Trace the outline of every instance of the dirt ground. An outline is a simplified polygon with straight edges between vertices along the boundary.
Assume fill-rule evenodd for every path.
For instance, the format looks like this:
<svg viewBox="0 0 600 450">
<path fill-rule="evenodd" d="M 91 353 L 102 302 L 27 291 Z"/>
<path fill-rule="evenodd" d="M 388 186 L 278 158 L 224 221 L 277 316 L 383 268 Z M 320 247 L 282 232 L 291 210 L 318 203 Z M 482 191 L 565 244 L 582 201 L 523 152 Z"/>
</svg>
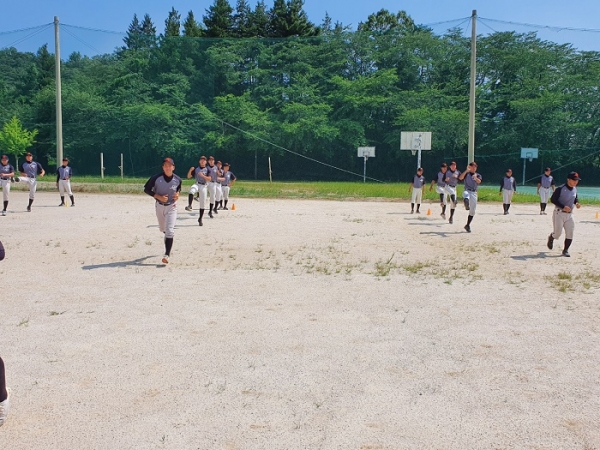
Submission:
<svg viewBox="0 0 600 450">
<path fill-rule="evenodd" d="M 164 250 L 151 199 L 146 196 L 76 194 L 76 208 L 58 208 L 58 193 L 39 192 L 31 213 L 25 212 L 27 193 L 12 191 L 8 215 L 1 218 L 1 238 L 8 254 L 0 266 L 3 287 L 0 347 L 12 393 L 10 416 L 0 431 L 0 447 L 8 449 L 446 449 L 600 449 L 600 220 L 595 217 L 598 208 L 584 207 L 576 212 L 576 232 L 570 258 L 561 257 L 562 237 L 551 252 L 545 246 L 552 215 L 540 216 L 536 205 L 514 205 L 505 217 L 500 204 L 480 204 L 469 235 L 463 229 L 467 212 L 459 205 L 453 226 L 439 217 L 439 205 L 424 204 L 420 215 L 410 215 L 407 203 L 232 199 L 237 210 L 222 211 L 201 228 L 180 201 L 174 248 L 168 267 L 159 263 Z"/>
</svg>

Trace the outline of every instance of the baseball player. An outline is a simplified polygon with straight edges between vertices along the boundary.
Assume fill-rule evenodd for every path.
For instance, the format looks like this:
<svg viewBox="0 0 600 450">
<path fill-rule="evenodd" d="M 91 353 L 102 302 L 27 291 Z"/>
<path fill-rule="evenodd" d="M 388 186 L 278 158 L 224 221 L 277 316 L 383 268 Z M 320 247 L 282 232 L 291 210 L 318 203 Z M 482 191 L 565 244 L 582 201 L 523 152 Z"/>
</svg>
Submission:
<svg viewBox="0 0 600 450">
<path fill-rule="evenodd" d="M 470 225 L 476 212 L 477 200 L 477 190 L 479 185 L 482 181 L 482 177 L 477 171 L 477 166 L 476 162 L 471 162 L 463 173 L 459 176 L 459 180 L 464 181 L 465 189 L 469 194 L 469 213 L 466 225 L 464 228 L 469 234 L 471 231 Z"/>
<path fill-rule="evenodd" d="M 457 203 L 457 186 L 459 182 L 460 171 L 456 167 L 456 162 L 452 161 L 450 164 L 449 168 L 446 172 L 446 176 L 445 180 L 446 185 L 444 189 L 446 194 L 446 195 L 450 197 L 450 214 L 449 223 L 452 224 L 455 211 Z"/>
<path fill-rule="evenodd" d="M 59 189 L 60 197 L 62 202 L 57 206 L 65 206 L 64 197 L 65 199 L 65 194 L 68 194 L 71 201 L 71 207 L 75 206 L 73 193 L 72 193 L 70 181 L 72 174 L 72 168 L 68 166 L 69 160 L 65 157 L 62 161 L 62 166 L 59 167 L 56 172 L 57 178 L 56 184 Z"/>
<path fill-rule="evenodd" d="M 199 213 L 199 218 L 198 220 L 199 226 L 204 226 L 202 221 L 205 209 L 205 205 L 207 196 L 207 183 L 211 180 L 208 168 L 206 165 L 207 160 L 205 156 L 200 156 L 198 167 L 190 167 L 187 174 L 187 179 L 194 177 L 195 182 L 190 189 L 188 196 L 188 205 L 185 209 L 188 211 L 192 211 L 192 204 L 195 193 L 198 193 L 198 199 L 200 204 Z M 212 211 L 208 213 L 212 218 Z"/>
<path fill-rule="evenodd" d="M 37 187 L 37 177 L 38 175 L 42 177 L 46 174 L 42 166 L 37 162 L 33 161 L 33 156 L 29 151 L 25 157 L 26 161 L 21 164 L 20 171 L 21 175 L 20 180 L 22 182 L 29 183 L 29 202 L 27 207 L 27 211 L 31 213 L 31 206 L 34 200 Z"/>
<path fill-rule="evenodd" d="M 229 197 L 230 189 L 233 185 L 237 179 L 233 173 L 229 171 L 230 167 L 229 163 L 225 162 L 223 166 L 223 181 L 221 181 L 223 196 L 224 204 L 223 209 L 228 210 L 227 204 Z"/>
<path fill-rule="evenodd" d="M 182 180 L 174 173 L 175 165 L 172 158 L 168 157 L 163 160 L 162 167 L 163 171 L 155 175 L 148 180 L 144 187 L 144 192 L 156 199 L 155 208 L 160 231 L 164 233 L 165 254 L 162 259 L 162 264 L 168 264 L 173 243 L 175 224 L 177 217 L 177 209 L 176 205 L 181 189 Z"/>
<path fill-rule="evenodd" d="M 215 164 L 215 160 L 213 156 L 209 156 L 208 161 L 208 169 L 210 178 L 210 182 L 208 184 L 209 200 L 209 204 L 210 208 L 209 211 L 209 217 L 213 218 L 213 214 L 218 214 L 215 203 L 216 201 L 217 189 L 219 174 L 218 168 Z"/>
<path fill-rule="evenodd" d="M 9 162 L 8 155 L 2 155 L 0 165 L 0 182 L 2 187 L 3 193 L 3 205 L 2 216 L 6 216 L 6 212 L 9 201 L 9 197 L 11 182 L 11 178 L 13 178 L 15 174 L 15 169 Z M 16 181 L 19 181 L 18 176 Z"/>
<path fill-rule="evenodd" d="M 551 194 L 555 191 L 555 183 L 554 179 L 551 175 L 551 168 L 547 167 L 541 177 L 539 182 L 537 186 L 537 192 L 540 197 L 540 215 L 546 215 L 546 209 L 547 203 L 550 198 Z"/>
<path fill-rule="evenodd" d="M 411 204 L 411 215 L 415 212 L 414 210 L 415 202 L 417 206 L 416 213 L 420 213 L 420 209 L 422 198 L 423 185 L 425 184 L 425 178 L 423 175 L 423 168 L 418 168 L 416 174 L 413 178 L 413 180 L 410 184 L 409 188 L 409 192 L 412 191 Z"/>
<path fill-rule="evenodd" d="M 218 209 L 223 209 L 223 198 L 222 185 L 223 179 L 222 181 L 223 173 L 222 164 L 221 160 L 216 162 L 218 177 L 218 181 L 216 185 L 215 204 L 215 211 Z"/>
<path fill-rule="evenodd" d="M 508 215 L 513 195 L 516 193 L 516 182 L 512 174 L 512 169 L 508 168 L 506 171 L 505 177 L 500 181 L 500 188 L 499 195 L 503 195 L 503 203 L 504 215 Z"/>
<path fill-rule="evenodd" d="M 440 205 L 442 209 L 441 215 L 445 220 L 446 216 L 445 214 L 447 203 L 447 199 L 445 191 L 446 183 L 445 181 L 447 169 L 447 164 L 443 163 L 441 166 L 436 178 L 431 181 L 430 188 L 430 192 L 433 188 L 433 185 L 437 183 L 436 191 L 439 195 L 440 199 Z"/>
<path fill-rule="evenodd" d="M 565 240 L 562 255 L 566 257 L 570 257 L 568 250 L 572 243 L 574 232 L 573 207 L 579 209 L 581 206 L 578 200 L 577 191 L 576 187 L 581 179 L 577 172 L 569 172 L 566 183 L 555 189 L 550 200 L 555 206 L 555 210 L 553 214 L 553 231 L 549 236 L 547 242 L 547 247 L 552 250 L 554 240 L 560 238 L 563 227 L 565 231 Z"/>
</svg>

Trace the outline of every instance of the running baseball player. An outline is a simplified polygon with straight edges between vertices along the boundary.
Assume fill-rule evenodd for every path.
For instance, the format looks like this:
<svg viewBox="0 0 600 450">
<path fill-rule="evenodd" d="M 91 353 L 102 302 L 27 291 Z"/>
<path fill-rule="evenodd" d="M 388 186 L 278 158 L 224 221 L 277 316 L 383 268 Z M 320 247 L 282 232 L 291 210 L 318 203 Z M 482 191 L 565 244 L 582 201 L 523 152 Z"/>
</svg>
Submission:
<svg viewBox="0 0 600 450">
<path fill-rule="evenodd" d="M 412 192 L 411 201 L 411 214 L 415 213 L 414 209 L 415 203 L 417 207 L 416 212 L 419 215 L 422 198 L 423 187 L 425 183 L 425 178 L 423 175 L 423 168 L 418 168 L 413 180 L 410 184 L 409 188 L 409 192 L 413 191 Z"/>
<path fill-rule="evenodd" d="M 227 204 L 229 199 L 230 188 L 231 188 L 237 179 L 233 173 L 229 171 L 230 167 L 229 163 L 225 162 L 223 166 L 223 181 L 221 181 L 223 196 L 224 204 L 223 209 L 228 210 Z"/>
<path fill-rule="evenodd" d="M 573 241 L 575 223 L 573 217 L 573 210 L 576 206 L 578 210 L 581 206 L 578 200 L 577 191 L 577 187 L 578 183 L 581 179 L 577 172 L 569 172 L 566 183 L 555 189 L 550 200 L 555 206 L 555 210 L 553 214 L 553 231 L 549 236 L 547 242 L 547 247 L 553 250 L 553 244 L 555 239 L 560 239 L 563 227 L 565 231 L 565 240 L 562 255 L 566 257 L 570 257 L 569 249 Z"/>
<path fill-rule="evenodd" d="M 482 181 L 482 177 L 477 171 L 477 166 L 476 162 L 471 162 L 463 173 L 459 176 L 459 180 L 464 181 L 465 189 L 469 194 L 469 213 L 467 222 L 464 228 L 469 234 L 471 231 L 470 225 L 476 212 L 477 200 L 477 190 L 479 185 Z"/>
<path fill-rule="evenodd" d="M 65 206 L 65 194 L 68 194 L 71 201 L 71 207 L 75 206 L 73 193 L 72 193 L 70 180 L 72 175 L 72 169 L 69 165 L 69 160 L 65 157 L 62 161 L 62 166 L 59 167 L 56 172 L 57 178 L 56 184 L 59 190 L 61 202 L 58 206 Z"/>
<path fill-rule="evenodd" d="M 456 162 L 452 161 L 450 164 L 449 168 L 446 172 L 446 176 L 445 181 L 446 185 L 444 189 L 446 194 L 446 195 L 450 197 L 450 214 L 449 223 L 452 224 L 455 211 L 457 203 L 457 186 L 459 182 L 460 171 L 456 167 Z"/>
<path fill-rule="evenodd" d="M 223 209 L 223 198 L 222 185 L 223 179 L 222 181 L 223 176 L 222 161 L 218 161 L 216 162 L 218 177 L 218 181 L 216 185 L 215 206 L 215 211 L 218 209 Z"/>
<path fill-rule="evenodd" d="M 11 184 L 11 180 L 15 174 L 15 170 L 13 166 L 9 163 L 9 159 L 7 155 L 2 155 L 0 165 L 0 182 L 2 187 L 3 195 L 3 205 L 2 216 L 6 216 L 7 207 L 9 203 L 9 196 Z M 19 180 L 17 176 L 17 181 Z"/>
<path fill-rule="evenodd" d="M 555 190 L 555 182 L 553 177 L 551 174 L 551 168 L 547 167 L 541 177 L 538 183 L 537 188 L 537 192 L 540 197 L 540 215 L 546 215 L 546 207 L 551 195 Z"/>
<path fill-rule="evenodd" d="M 29 202 L 27 208 L 27 212 L 31 212 L 31 206 L 34 200 L 37 187 L 37 180 L 38 174 L 41 178 L 46 174 L 42 166 L 37 162 L 33 161 L 33 156 L 29 151 L 25 157 L 26 161 L 21 164 L 20 171 L 21 174 L 20 181 L 24 182 L 29 184 Z"/>
<path fill-rule="evenodd" d="M 447 164 L 443 162 L 437 175 L 437 177 L 432 180 L 430 186 L 430 192 L 433 188 L 433 185 L 437 183 L 436 191 L 439 195 L 440 200 L 440 204 L 442 211 L 440 216 L 445 219 L 447 215 L 445 215 L 447 204 L 447 198 L 445 190 L 446 185 L 445 178 L 446 180 Z"/>
<path fill-rule="evenodd" d="M 194 195 L 198 194 L 198 198 L 200 206 L 199 209 L 199 218 L 198 220 L 199 226 L 203 226 L 203 221 L 202 221 L 205 209 L 205 205 L 207 197 L 207 184 L 211 179 L 207 165 L 206 167 L 207 160 L 205 156 L 200 156 L 198 167 L 190 167 L 187 174 L 188 179 L 194 177 L 195 182 L 190 189 L 188 196 L 188 205 L 185 209 L 188 211 L 192 211 L 192 204 Z M 208 213 L 212 218 L 212 211 Z"/>
<path fill-rule="evenodd" d="M 177 209 L 176 205 L 181 189 L 182 180 L 174 173 L 175 165 L 172 158 L 167 157 L 163 161 L 162 167 L 163 171 L 155 175 L 148 180 L 144 187 L 144 192 L 155 199 L 155 209 L 160 231 L 164 233 L 165 254 L 162 259 L 162 264 L 168 264 L 173 243 L 175 226 L 177 215 Z"/>
<path fill-rule="evenodd" d="M 506 171 L 505 177 L 500 181 L 500 188 L 499 195 L 503 195 L 503 203 L 504 215 L 508 215 L 513 195 L 517 192 L 516 185 L 516 181 L 512 174 L 512 169 L 508 168 Z"/>
<path fill-rule="evenodd" d="M 215 160 L 213 156 L 209 156 L 208 161 L 208 168 L 210 179 L 208 186 L 209 198 L 210 196 L 209 203 L 210 207 L 209 212 L 209 217 L 213 219 L 213 213 L 218 214 L 216 207 L 217 186 L 219 183 L 219 172 L 218 168 L 215 164 Z"/>
<path fill-rule="evenodd" d="M 10 389 L 6 388 L 5 373 L 5 369 L 4 362 L 0 356 L 0 426 L 2 426 L 7 419 L 10 403 Z"/>
</svg>

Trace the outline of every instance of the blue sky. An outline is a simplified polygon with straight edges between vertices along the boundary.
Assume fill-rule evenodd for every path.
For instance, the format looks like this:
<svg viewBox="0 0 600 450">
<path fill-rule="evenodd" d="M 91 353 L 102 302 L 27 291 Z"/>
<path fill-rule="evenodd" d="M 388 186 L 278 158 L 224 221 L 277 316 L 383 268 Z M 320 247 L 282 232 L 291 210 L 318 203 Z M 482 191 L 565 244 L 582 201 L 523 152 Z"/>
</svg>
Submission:
<svg viewBox="0 0 600 450">
<path fill-rule="evenodd" d="M 331 18 L 355 29 L 358 23 L 366 20 L 369 14 L 385 9 L 394 12 L 405 10 L 418 24 L 429 24 L 469 17 L 473 9 L 477 10 L 479 18 L 477 29 L 478 33 L 485 34 L 494 31 L 514 30 L 518 32 L 537 31 L 540 38 L 560 43 L 570 43 L 580 50 L 600 50 L 600 0 L 519 0 L 494 1 L 490 0 L 414 0 L 404 1 L 378 0 L 374 1 L 354 0 L 306 0 L 304 9 L 312 22 L 320 25 L 327 12 Z M 51 23 L 55 15 L 65 24 L 124 33 L 136 12 L 140 16 L 148 13 L 160 33 L 164 28 L 164 22 L 172 6 L 179 11 L 183 19 L 191 9 L 197 20 L 201 19 L 213 0 L 107 0 L 101 1 L 79 0 L 23 0 L 4 2 L 0 16 L 0 47 L 11 45 L 22 51 L 34 51 L 45 42 L 49 42 L 49 49 L 53 51 L 53 32 L 51 27 L 33 36 L 28 36 L 32 32 L 9 33 L 5 32 Z M 64 58 L 70 51 L 77 50 L 90 55 L 96 51 L 109 52 L 116 46 L 121 45 L 123 36 L 119 34 L 96 33 L 75 29 L 68 29 L 60 34 Z M 598 30 L 593 32 L 545 29 L 503 23 L 498 21 L 513 22 L 560 27 Z M 431 26 L 438 34 L 451 26 L 459 25 L 461 21 Z M 267 7 L 272 6 L 273 0 L 266 0 Z M 468 22 L 461 25 L 470 32 Z M 249 0 L 252 8 L 257 2 Z M 229 0 L 234 7 L 236 0 Z"/>
</svg>

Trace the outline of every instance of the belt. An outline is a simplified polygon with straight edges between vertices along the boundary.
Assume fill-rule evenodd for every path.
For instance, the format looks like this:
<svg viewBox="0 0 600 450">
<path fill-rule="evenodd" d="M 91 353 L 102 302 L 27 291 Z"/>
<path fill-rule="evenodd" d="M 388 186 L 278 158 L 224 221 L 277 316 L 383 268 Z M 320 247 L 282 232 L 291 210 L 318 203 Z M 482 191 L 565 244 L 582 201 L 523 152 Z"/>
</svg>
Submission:
<svg viewBox="0 0 600 450">
<path fill-rule="evenodd" d="M 477 192 L 477 190 L 475 189 L 470 189 L 466 188 L 468 189 L 464 189 L 470 192 Z"/>
<path fill-rule="evenodd" d="M 163 206 L 170 206 L 174 204 L 175 202 L 168 203 L 164 203 L 157 200 L 157 203 Z"/>
</svg>

